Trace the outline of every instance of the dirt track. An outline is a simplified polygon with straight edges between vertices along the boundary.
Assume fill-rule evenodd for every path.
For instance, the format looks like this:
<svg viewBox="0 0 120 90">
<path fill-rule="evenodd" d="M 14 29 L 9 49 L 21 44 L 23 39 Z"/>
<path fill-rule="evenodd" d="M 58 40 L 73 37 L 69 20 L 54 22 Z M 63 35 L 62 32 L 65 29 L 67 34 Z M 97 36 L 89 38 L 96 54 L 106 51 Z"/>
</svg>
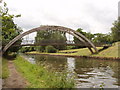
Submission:
<svg viewBox="0 0 120 90">
<path fill-rule="evenodd" d="M 14 64 L 13 61 L 8 61 L 8 66 L 10 74 L 8 78 L 4 80 L 3 85 L 2 84 L 3 88 L 26 88 L 27 84 L 27 82 L 22 76 L 16 69 Z"/>
</svg>

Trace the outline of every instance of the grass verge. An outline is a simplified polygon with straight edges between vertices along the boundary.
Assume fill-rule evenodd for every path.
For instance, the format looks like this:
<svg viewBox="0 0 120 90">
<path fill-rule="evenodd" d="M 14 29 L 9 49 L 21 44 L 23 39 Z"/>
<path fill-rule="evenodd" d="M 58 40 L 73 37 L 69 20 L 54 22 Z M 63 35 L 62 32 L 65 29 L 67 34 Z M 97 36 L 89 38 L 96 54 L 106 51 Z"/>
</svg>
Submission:
<svg viewBox="0 0 120 90">
<path fill-rule="evenodd" d="M 14 60 L 15 65 L 18 71 L 22 73 L 22 74 L 30 84 L 28 87 L 29 88 L 73 88 L 74 86 L 74 82 L 73 78 L 69 78 L 67 77 L 67 73 L 56 73 L 52 71 L 48 71 L 47 68 L 46 68 L 42 66 L 37 66 L 39 65 L 29 63 L 29 62 L 22 57 L 20 56 L 19 56 L 15 59 L 17 60 Z"/>
<path fill-rule="evenodd" d="M 92 56 L 106 57 L 120 57 L 118 54 L 118 53 L 120 50 L 120 42 L 115 43 L 112 47 L 110 47 L 107 49 L 106 49 L 95 55 Z"/>
<path fill-rule="evenodd" d="M 4 79 L 8 77 L 9 75 L 8 62 L 9 61 L 3 58 L 2 59 L 2 79 Z"/>
</svg>

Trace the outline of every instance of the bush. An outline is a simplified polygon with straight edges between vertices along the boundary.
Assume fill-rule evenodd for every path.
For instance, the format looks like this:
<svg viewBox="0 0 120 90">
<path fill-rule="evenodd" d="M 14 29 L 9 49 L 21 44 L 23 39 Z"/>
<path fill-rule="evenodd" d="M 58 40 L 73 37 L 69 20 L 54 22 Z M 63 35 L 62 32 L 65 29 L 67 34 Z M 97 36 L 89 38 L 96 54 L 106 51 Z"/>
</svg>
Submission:
<svg viewBox="0 0 120 90">
<path fill-rule="evenodd" d="M 45 49 L 47 53 L 56 53 L 57 51 L 57 49 L 50 45 L 48 47 L 47 45 Z"/>
<path fill-rule="evenodd" d="M 34 49 L 36 49 L 36 51 L 40 52 L 44 52 L 45 50 L 45 46 L 38 46 Z"/>
</svg>

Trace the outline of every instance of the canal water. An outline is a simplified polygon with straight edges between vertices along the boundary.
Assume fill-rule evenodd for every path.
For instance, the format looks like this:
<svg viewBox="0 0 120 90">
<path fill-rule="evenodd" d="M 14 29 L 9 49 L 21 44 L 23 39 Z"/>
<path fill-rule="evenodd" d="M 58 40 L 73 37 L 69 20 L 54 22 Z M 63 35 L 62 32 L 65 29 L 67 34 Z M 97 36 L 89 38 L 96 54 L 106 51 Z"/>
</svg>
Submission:
<svg viewBox="0 0 120 90">
<path fill-rule="evenodd" d="M 120 87 L 120 82 L 119 78 L 120 78 L 119 72 L 120 66 L 120 61 L 112 60 L 99 60 L 80 58 L 67 57 L 61 56 L 55 56 L 39 55 L 26 55 L 24 56 L 28 59 L 27 60 L 34 64 L 38 64 L 45 65 L 47 68 L 48 66 L 50 70 L 53 70 L 57 72 L 66 71 L 70 73 L 68 74 L 75 75 L 76 87 L 79 88 L 100 88 L 101 86 L 105 88 L 118 88 L 119 85 Z"/>
</svg>

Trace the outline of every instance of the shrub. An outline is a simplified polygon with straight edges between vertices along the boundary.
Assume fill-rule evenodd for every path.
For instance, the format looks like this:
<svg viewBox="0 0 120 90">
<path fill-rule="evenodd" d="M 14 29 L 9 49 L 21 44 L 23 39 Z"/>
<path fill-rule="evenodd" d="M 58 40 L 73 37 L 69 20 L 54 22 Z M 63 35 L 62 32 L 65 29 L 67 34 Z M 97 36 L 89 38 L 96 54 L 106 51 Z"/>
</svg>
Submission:
<svg viewBox="0 0 120 90">
<path fill-rule="evenodd" d="M 57 49 L 50 45 L 48 47 L 47 45 L 45 49 L 47 53 L 56 53 L 57 51 Z"/>
<path fill-rule="evenodd" d="M 35 51 L 35 49 L 32 45 L 31 47 L 22 47 L 20 50 L 20 52 L 25 53 L 26 52 Z"/>
<path fill-rule="evenodd" d="M 45 46 L 38 46 L 34 49 L 36 49 L 36 51 L 40 52 L 44 52 L 45 50 Z"/>
<path fill-rule="evenodd" d="M 29 51 L 35 51 L 35 47 L 34 46 L 30 46 Z"/>
</svg>

